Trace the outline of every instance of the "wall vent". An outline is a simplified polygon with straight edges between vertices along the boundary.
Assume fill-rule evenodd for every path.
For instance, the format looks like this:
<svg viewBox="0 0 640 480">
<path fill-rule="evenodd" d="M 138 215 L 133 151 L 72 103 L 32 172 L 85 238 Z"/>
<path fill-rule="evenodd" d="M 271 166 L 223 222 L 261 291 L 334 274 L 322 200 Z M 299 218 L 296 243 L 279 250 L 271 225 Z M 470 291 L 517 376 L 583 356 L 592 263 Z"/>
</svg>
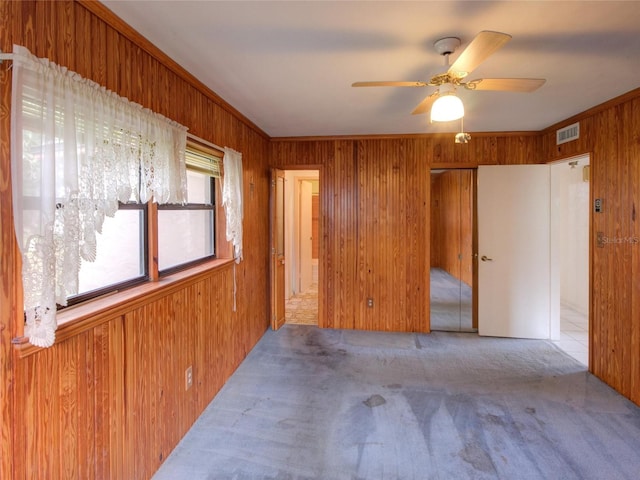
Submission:
<svg viewBox="0 0 640 480">
<path fill-rule="evenodd" d="M 559 145 L 571 141 L 575 140 L 579 138 L 579 123 L 575 123 L 568 126 L 557 130 L 556 135 L 556 144 Z"/>
</svg>

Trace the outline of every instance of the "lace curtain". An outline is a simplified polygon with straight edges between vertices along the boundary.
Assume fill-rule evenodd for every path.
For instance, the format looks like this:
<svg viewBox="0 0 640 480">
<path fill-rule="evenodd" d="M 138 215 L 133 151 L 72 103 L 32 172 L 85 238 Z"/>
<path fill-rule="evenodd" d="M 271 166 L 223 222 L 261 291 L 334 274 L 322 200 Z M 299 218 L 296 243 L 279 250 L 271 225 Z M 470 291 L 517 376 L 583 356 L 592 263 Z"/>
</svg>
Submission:
<svg viewBox="0 0 640 480">
<path fill-rule="evenodd" d="M 232 242 L 234 249 L 234 256 L 237 264 L 243 259 L 243 181 L 242 154 L 232 149 L 225 147 L 223 159 L 223 178 L 222 201 L 225 208 L 226 220 L 226 239 Z"/>
<path fill-rule="evenodd" d="M 45 347 L 54 344 L 56 325 L 56 304 L 66 305 L 68 296 L 77 293 L 80 263 L 96 259 L 96 232 L 100 232 L 105 216 L 113 216 L 118 208 L 118 202 L 155 200 L 160 203 L 186 203 L 186 172 L 185 168 L 186 128 L 123 98 L 63 67 L 32 55 L 26 48 L 14 44 L 12 91 L 12 130 L 11 147 L 13 202 L 15 229 L 23 260 L 24 305 L 26 317 L 25 334 L 33 345 Z"/>
</svg>

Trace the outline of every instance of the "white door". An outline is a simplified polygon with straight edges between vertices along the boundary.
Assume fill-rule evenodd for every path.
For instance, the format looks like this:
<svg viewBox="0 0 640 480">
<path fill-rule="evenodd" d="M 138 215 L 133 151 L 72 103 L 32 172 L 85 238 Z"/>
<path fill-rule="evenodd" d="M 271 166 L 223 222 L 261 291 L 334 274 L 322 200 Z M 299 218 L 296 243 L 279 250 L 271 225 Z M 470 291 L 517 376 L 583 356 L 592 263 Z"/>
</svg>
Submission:
<svg viewBox="0 0 640 480">
<path fill-rule="evenodd" d="M 480 335 L 491 336 L 546 339 L 550 337 L 550 168 L 546 165 L 505 165 L 499 166 L 479 166 L 477 199 L 478 219 L 478 316 Z"/>
<path fill-rule="evenodd" d="M 300 230 L 299 229 L 300 260 L 299 264 L 300 268 L 300 292 L 304 292 L 308 290 L 313 280 L 312 251 L 312 183 L 309 181 L 300 181 L 300 208 L 299 212 L 300 216 L 299 220 Z"/>
</svg>

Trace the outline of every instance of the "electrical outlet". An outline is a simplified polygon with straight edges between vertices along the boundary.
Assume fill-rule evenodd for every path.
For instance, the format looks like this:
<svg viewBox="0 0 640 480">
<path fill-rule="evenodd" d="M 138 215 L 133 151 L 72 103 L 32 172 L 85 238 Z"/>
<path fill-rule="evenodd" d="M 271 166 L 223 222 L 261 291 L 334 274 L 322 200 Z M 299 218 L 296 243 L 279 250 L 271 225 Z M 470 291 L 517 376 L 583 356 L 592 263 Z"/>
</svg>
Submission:
<svg viewBox="0 0 640 480">
<path fill-rule="evenodd" d="M 368 298 L 367 301 L 367 307 L 369 308 L 373 308 L 374 304 L 374 302 L 373 298 Z"/>
<path fill-rule="evenodd" d="M 190 366 L 186 369 L 185 374 L 185 390 L 187 390 L 192 387 L 193 383 L 193 377 L 192 366 Z"/>
</svg>

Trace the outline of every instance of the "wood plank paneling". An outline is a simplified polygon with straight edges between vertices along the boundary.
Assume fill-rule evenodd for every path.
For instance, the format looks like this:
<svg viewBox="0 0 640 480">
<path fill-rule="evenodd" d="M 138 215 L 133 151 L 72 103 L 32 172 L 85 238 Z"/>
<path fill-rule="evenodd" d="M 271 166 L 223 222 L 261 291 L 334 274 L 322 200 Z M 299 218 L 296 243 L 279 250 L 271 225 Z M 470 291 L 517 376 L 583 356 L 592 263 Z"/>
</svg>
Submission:
<svg viewBox="0 0 640 480">
<path fill-rule="evenodd" d="M 296 138 L 272 139 L 270 155 L 273 167 L 321 166 L 324 177 L 320 193 L 322 206 L 323 254 L 319 261 L 324 273 L 319 286 L 322 290 L 323 326 L 335 328 L 350 328 L 391 331 L 428 331 L 429 292 L 430 198 L 430 170 L 432 166 L 476 166 L 480 164 L 522 164 L 539 162 L 541 141 L 535 134 L 475 135 L 471 143 L 464 145 L 455 144 L 451 135 L 402 135 L 317 139 Z M 369 298 L 373 299 L 373 308 L 367 307 Z"/>
<path fill-rule="evenodd" d="M 4 62 L 0 67 L 0 265 L 2 273 L 0 280 L 0 478 L 12 478 L 14 461 L 12 454 L 15 445 L 13 438 L 13 426 L 14 411 L 13 407 L 14 389 L 14 360 L 11 354 L 11 338 L 15 333 L 14 326 L 17 315 L 15 302 L 20 299 L 19 286 L 20 271 L 19 258 L 12 222 L 12 216 L 10 163 L 10 116 L 11 90 L 5 87 L 11 82 L 10 62 Z M 22 4 L 16 2 L 0 1 L 0 39 L 0 48 L 4 51 L 10 51 L 11 39 L 17 34 L 25 37 L 28 26 L 23 18 Z M 15 21 L 9 22 L 5 20 L 10 18 Z M 18 442 L 24 442 L 19 437 Z"/>
<path fill-rule="evenodd" d="M 126 478 L 149 478 L 169 454 L 201 412 L 196 407 L 197 384 L 186 391 L 185 382 L 186 367 L 192 367 L 196 380 L 202 367 L 196 363 L 196 352 L 192 340 L 198 335 L 206 336 L 209 332 L 196 332 L 196 325 L 203 325 L 195 316 L 196 311 L 205 311 L 197 304 L 203 300 L 202 283 L 196 283 L 158 301 L 135 310 L 125 315 L 125 349 L 128 367 L 125 373 L 125 402 L 128 407 L 128 416 L 125 451 L 136 451 L 135 461 L 130 463 Z M 144 450 L 136 447 L 145 444 Z"/>
<path fill-rule="evenodd" d="M 110 379 L 100 373 L 104 363 L 95 359 L 102 353 L 95 350 L 96 345 L 108 343 L 112 332 L 107 326 L 88 331 L 41 353 L 27 357 L 17 364 L 16 377 L 20 379 L 16 389 L 17 396 L 21 401 L 15 404 L 15 419 L 22 419 L 27 428 L 17 426 L 20 440 L 16 444 L 14 455 L 22 461 L 14 463 L 14 478 L 105 478 L 102 473 L 109 473 L 108 459 L 97 447 L 98 443 L 93 440 L 96 433 L 109 439 L 108 429 L 117 423 L 103 422 L 104 416 L 111 412 L 110 408 L 96 409 L 96 400 L 108 402 L 105 397 L 118 394 L 119 390 L 109 388 Z M 122 369 L 122 357 L 111 357 Z"/>
<path fill-rule="evenodd" d="M 628 148 L 628 159 L 631 168 L 628 180 L 630 188 L 630 201 L 631 205 L 630 220 L 631 224 L 630 228 L 631 264 L 630 277 L 631 281 L 630 290 L 631 303 L 630 314 L 624 318 L 630 323 L 629 334 L 629 355 L 626 364 L 626 369 L 630 379 L 629 386 L 629 398 L 640 406 L 640 280 L 640 229 L 640 115 L 638 111 L 640 103 L 637 99 L 632 102 L 628 102 L 628 120 L 624 145 Z"/>
<path fill-rule="evenodd" d="M 578 141 L 555 147 L 555 126 L 542 133 L 474 134 L 471 144 L 455 145 L 450 136 L 432 135 L 307 139 L 269 139 L 262 131 L 96 2 L 12 2 L 0 0 L 0 37 L 0 49 L 9 52 L 14 42 L 115 90 L 119 94 L 188 126 L 194 135 L 243 152 L 245 204 L 245 260 L 238 265 L 215 271 L 211 275 L 84 330 L 48 349 L 20 358 L 14 354 L 10 339 L 19 332 L 20 268 L 11 215 L 9 143 L 10 76 L 7 62 L 0 67 L 0 256 L 3 272 L 0 291 L 0 477 L 10 479 L 45 478 L 148 478 L 266 329 L 268 324 L 268 163 L 278 167 L 309 166 L 321 169 L 322 236 L 320 246 L 324 327 L 425 332 L 428 304 L 430 170 L 431 166 L 536 163 L 591 151 L 593 196 L 605 199 L 606 212 L 592 217 L 592 240 L 598 230 L 613 238 L 640 238 L 637 216 L 640 175 L 640 101 L 637 93 L 580 117 L 582 137 Z M 639 244 L 628 242 L 597 248 L 592 245 L 592 369 L 598 376 L 640 404 L 640 282 L 633 281 L 640 271 Z M 184 391 L 185 363 L 193 362 L 194 388 Z M 238 287 L 235 312 L 232 294 L 234 284 Z M 150 446 L 141 456 L 139 445 Z M 375 307 L 365 306 L 370 295 Z"/>
<path fill-rule="evenodd" d="M 591 175 L 591 197 L 602 199 L 603 213 L 591 213 L 590 281 L 590 370 L 600 378 L 625 396 L 640 405 L 640 283 L 637 279 L 640 272 L 640 227 L 638 219 L 638 198 L 640 186 L 640 88 L 545 130 L 541 135 L 544 157 L 551 161 L 586 153 L 590 153 Z M 580 139 L 556 146 L 555 138 L 557 129 L 575 122 L 580 122 Z M 596 244 L 598 232 L 608 240 L 601 248 Z"/>
<path fill-rule="evenodd" d="M 11 340 L 21 329 L 20 257 L 13 233 L 10 180 L 10 61 L 0 66 L 0 260 L 3 273 L 0 285 L 0 479 L 51 478 L 105 479 L 110 478 L 149 478 L 268 327 L 268 175 L 269 138 L 261 130 L 97 2 L 49 1 L 0 2 L 0 48 L 7 53 L 14 43 L 23 45 L 36 55 L 65 66 L 127 98 L 187 126 L 194 135 L 243 153 L 245 212 L 245 259 L 240 265 L 223 267 L 184 285 L 153 296 L 112 317 L 104 313 L 94 319 L 88 319 L 86 328 L 74 326 L 72 334 L 63 335 L 52 349 L 30 351 L 26 356 L 14 351 Z M 194 386 L 185 392 L 184 375 L 187 363 L 193 367 Z M 235 312 L 232 292 L 237 287 Z"/>
<path fill-rule="evenodd" d="M 473 172 L 468 169 L 442 171 L 431 175 L 431 267 L 441 268 L 456 278 L 471 286 L 473 278 L 473 250 L 472 246 L 473 234 Z"/>
</svg>

